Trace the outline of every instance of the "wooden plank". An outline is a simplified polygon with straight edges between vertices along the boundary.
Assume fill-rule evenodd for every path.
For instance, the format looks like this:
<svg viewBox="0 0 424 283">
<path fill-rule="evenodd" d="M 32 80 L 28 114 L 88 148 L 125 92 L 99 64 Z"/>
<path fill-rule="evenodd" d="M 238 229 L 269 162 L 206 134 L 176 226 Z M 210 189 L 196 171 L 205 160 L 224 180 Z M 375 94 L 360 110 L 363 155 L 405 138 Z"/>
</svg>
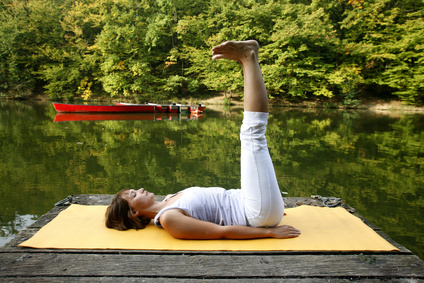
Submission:
<svg viewBox="0 0 424 283">
<path fill-rule="evenodd" d="M 400 255 L 396 256 L 386 255 L 277 255 L 179 255 L 95 254 L 42 253 L 38 254 L 28 254 L 10 253 L 1 255 L 2 263 L 0 270 L 0 278 L 33 276 L 34 277 L 66 276 L 73 277 L 119 277 L 124 275 L 128 277 L 137 277 L 200 278 L 274 278 L 315 277 L 319 278 L 328 277 L 346 278 L 350 277 L 387 278 L 405 278 L 424 279 L 424 264 L 418 257 L 411 255 Z"/>
<path fill-rule="evenodd" d="M 2 278 L 7 282 L 28 282 L 29 279 L 33 282 L 111 282 L 115 283 L 119 280 L 120 283 L 137 283 L 141 282 L 148 283 L 156 283 L 160 282 L 165 283 L 196 283 L 200 282 L 205 283 L 216 283 L 235 282 L 258 283 L 258 278 L 245 278 L 241 279 L 237 278 L 231 279 L 218 279 L 214 278 L 210 279 L 202 278 L 194 278 L 196 279 L 188 278 L 173 278 L 157 277 L 153 278 L 138 276 L 140 277 L 127 277 L 123 276 L 121 277 L 32 277 L 18 278 L 14 277 Z M 387 280 L 366 278 L 333 278 L 284 278 L 284 283 L 348 283 L 353 281 L 358 282 L 375 283 L 379 283 Z M 261 278 L 260 283 L 270 283 L 281 282 L 282 278 Z M 398 278 L 395 280 L 390 280 L 390 282 L 405 283 L 411 283 L 411 279 L 407 278 Z M 424 282 L 424 280 L 416 279 L 414 283 Z"/>
</svg>

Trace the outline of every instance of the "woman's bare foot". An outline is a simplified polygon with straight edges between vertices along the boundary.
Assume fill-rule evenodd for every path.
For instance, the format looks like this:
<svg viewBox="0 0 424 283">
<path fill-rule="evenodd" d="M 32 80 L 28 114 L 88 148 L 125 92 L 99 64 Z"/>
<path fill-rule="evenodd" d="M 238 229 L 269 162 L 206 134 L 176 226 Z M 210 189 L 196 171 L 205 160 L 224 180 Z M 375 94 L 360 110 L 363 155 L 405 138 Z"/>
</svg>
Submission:
<svg viewBox="0 0 424 283">
<path fill-rule="evenodd" d="M 259 44 L 254 40 L 249 40 L 247 41 L 227 41 L 217 46 L 212 49 L 212 60 L 223 59 L 230 59 L 238 62 L 242 65 L 244 80 L 244 111 L 263 112 L 268 113 L 268 97 L 262 74 L 259 63 L 258 56 Z"/>
<path fill-rule="evenodd" d="M 212 50 L 212 60 L 223 59 L 228 59 L 236 61 L 243 65 L 248 60 L 254 59 L 256 61 L 258 60 L 258 56 L 259 44 L 254 40 L 249 40 L 245 41 L 228 41 L 216 46 Z"/>
</svg>

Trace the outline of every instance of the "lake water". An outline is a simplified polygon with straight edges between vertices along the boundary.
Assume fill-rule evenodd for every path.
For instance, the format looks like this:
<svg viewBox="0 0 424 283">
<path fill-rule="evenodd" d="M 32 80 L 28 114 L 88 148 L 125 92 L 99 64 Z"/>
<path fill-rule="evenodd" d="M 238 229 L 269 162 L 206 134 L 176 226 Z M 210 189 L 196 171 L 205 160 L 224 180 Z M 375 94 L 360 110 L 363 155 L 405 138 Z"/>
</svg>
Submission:
<svg viewBox="0 0 424 283">
<path fill-rule="evenodd" d="M 171 194 L 190 186 L 219 186 L 230 189 L 239 187 L 239 156 L 240 150 L 238 136 L 243 113 L 238 109 L 217 111 L 207 110 L 204 118 L 190 119 L 189 115 L 177 116 L 138 116 L 134 115 L 103 117 L 107 121 L 98 121 L 96 116 L 83 117 L 57 116 L 51 104 L 0 101 L 0 247 L 12 239 L 16 233 L 23 229 L 52 208 L 56 202 L 74 194 L 111 194 L 125 188 L 145 188 L 159 195 Z M 267 132 L 270 151 L 273 159 L 281 191 L 288 197 L 319 195 L 340 197 L 348 204 L 394 239 L 424 259 L 424 115 L 416 114 L 371 113 L 366 111 L 301 110 L 273 107 Z M 80 120 L 55 122 L 55 118 Z"/>
</svg>

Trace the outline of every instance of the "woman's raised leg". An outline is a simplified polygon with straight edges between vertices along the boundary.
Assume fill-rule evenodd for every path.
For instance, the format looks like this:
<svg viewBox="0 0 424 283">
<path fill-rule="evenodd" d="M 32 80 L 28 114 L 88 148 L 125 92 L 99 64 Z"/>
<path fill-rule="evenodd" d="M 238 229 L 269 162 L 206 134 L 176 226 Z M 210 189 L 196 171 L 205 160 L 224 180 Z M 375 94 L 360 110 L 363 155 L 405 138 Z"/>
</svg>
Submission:
<svg viewBox="0 0 424 283">
<path fill-rule="evenodd" d="M 244 196 L 246 217 L 248 221 L 249 225 L 256 227 L 275 226 L 279 224 L 284 214 L 284 203 L 278 185 L 273 165 L 268 151 L 267 142 L 265 135 L 268 118 L 268 96 L 266 90 L 258 59 L 258 54 L 259 46 L 256 41 L 251 40 L 247 41 L 229 41 L 217 46 L 212 49 L 213 59 L 228 59 L 237 61 L 242 65 L 244 78 L 244 118 L 240 133 L 241 145 L 241 186 Z"/>
</svg>

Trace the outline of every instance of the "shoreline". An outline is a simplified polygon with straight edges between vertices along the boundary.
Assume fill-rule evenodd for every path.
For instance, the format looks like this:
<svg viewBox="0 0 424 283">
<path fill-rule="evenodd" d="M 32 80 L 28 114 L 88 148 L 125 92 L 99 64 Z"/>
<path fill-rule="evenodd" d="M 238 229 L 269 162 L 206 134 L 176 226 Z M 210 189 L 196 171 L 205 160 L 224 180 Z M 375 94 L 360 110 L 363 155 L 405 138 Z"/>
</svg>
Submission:
<svg viewBox="0 0 424 283">
<path fill-rule="evenodd" d="M 405 105 L 402 101 L 398 100 L 366 99 L 362 100 L 358 105 L 352 106 L 345 106 L 339 101 L 318 98 L 313 100 L 304 100 L 296 102 L 292 102 L 284 99 L 276 98 L 272 98 L 270 101 L 270 107 L 282 107 L 304 109 L 327 109 L 350 110 L 366 110 L 374 112 L 402 112 L 414 114 L 424 114 L 424 106 Z M 214 96 L 213 95 L 203 98 L 178 98 L 174 99 L 177 103 L 186 104 L 194 104 L 201 103 L 208 107 L 208 108 L 216 110 L 221 107 L 242 107 L 243 103 L 242 99 L 238 97 L 226 97 L 222 95 Z M 56 101 L 51 99 L 46 95 L 40 94 L 25 98 L 15 98 L 0 97 L 0 101 L 33 101 L 43 103 L 50 103 Z M 113 101 L 117 101 L 137 103 L 134 99 L 95 99 L 88 101 L 89 104 L 109 104 Z M 78 99 L 71 103 L 84 103 L 86 102 Z"/>
<path fill-rule="evenodd" d="M 358 106 L 345 106 L 338 102 L 321 101 L 321 100 L 310 101 L 290 102 L 286 100 L 278 99 L 270 99 L 270 107 L 276 107 L 313 110 L 314 109 L 324 109 L 347 110 L 359 110 L 370 111 L 376 113 L 388 113 L 392 114 L 399 113 L 420 114 L 424 114 L 424 106 L 405 105 L 401 101 L 397 100 L 385 101 L 376 99 L 363 101 Z M 216 108 L 224 106 L 224 97 L 220 96 L 217 96 L 201 100 L 201 103 L 205 104 L 209 108 Z M 243 107 L 243 101 L 236 98 L 230 98 L 228 106 L 231 107 Z"/>
</svg>

